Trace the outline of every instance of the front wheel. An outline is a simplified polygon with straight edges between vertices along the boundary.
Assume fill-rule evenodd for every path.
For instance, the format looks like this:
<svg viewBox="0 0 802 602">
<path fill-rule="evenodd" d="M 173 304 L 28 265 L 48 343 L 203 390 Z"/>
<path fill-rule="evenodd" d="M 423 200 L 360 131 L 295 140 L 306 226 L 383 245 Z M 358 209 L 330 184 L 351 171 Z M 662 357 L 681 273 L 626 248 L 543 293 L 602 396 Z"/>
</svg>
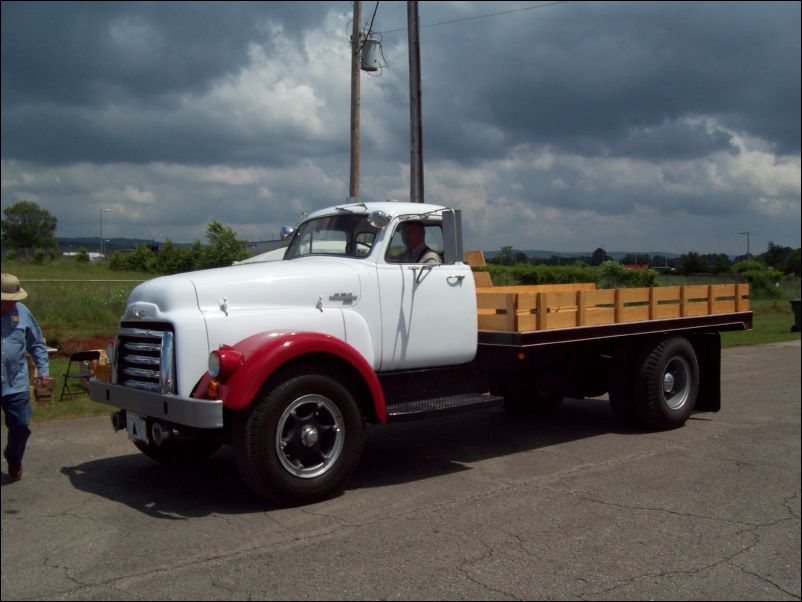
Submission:
<svg viewBox="0 0 802 602">
<path fill-rule="evenodd" d="M 683 425 L 694 409 L 699 385 L 699 370 L 698 361 L 693 347 L 687 339 L 680 337 L 675 337 L 662 340 L 644 353 L 641 359 L 635 384 L 635 408 L 641 421 L 649 427 L 662 430 L 677 428 Z"/>
<path fill-rule="evenodd" d="M 247 410 L 240 412 L 235 420 L 234 453 L 239 471 L 248 485 L 258 494 L 278 504 L 302 504 L 325 498 L 342 489 L 358 463 L 364 440 L 364 425 L 359 407 L 349 390 L 341 384 L 335 374 L 322 371 L 315 374 L 298 372 L 289 375 Z"/>
</svg>

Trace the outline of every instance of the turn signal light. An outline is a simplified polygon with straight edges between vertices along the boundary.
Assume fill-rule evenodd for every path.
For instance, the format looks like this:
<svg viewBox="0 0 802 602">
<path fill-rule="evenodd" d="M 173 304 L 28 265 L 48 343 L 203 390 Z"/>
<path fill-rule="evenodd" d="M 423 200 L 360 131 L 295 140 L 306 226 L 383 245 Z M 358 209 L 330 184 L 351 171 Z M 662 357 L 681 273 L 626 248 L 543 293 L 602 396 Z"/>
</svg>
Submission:
<svg viewBox="0 0 802 602">
<path fill-rule="evenodd" d="M 244 359 L 243 355 L 230 346 L 224 345 L 218 349 L 211 352 L 209 356 L 209 373 L 212 379 L 224 381 L 232 375 L 237 369 L 243 365 Z"/>
</svg>

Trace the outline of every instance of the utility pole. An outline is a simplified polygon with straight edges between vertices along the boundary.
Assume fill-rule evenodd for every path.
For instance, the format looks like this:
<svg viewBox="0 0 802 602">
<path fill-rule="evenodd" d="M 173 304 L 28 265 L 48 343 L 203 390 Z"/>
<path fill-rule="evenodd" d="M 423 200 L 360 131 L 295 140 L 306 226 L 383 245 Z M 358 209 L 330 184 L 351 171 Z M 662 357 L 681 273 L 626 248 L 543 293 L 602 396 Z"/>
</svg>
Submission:
<svg viewBox="0 0 802 602">
<path fill-rule="evenodd" d="M 107 213 L 112 211 L 109 209 L 100 209 L 99 214 L 99 239 L 100 237 L 99 253 L 102 258 L 104 250 L 103 231 L 103 213 Z"/>
<path fill-rule="evenodd" d="M 750 232 L 748 231 L 742 231 L 738 233 L 742 235 L 746 234 L 747 238 L 747 252 L 746 259 L 748 260 L 750 257 Z"/>
<path fill-rule="evenodd" d="M 360 73 L 361 51 L 361 0 L 354 0 L 353 24 L 352 29 L 351 102 L 351 152 L 349 196 L 356 202 L 359 198 L 360 160 Z"/>
<path fill-rule="evenodd" d="M 422 203 L 424 198 L 422 147 L 421 98 L 420 71 L 420 54 L 419 33 L 418 2 L 410 0 L 408 4 L 409 73 L 410 85 L 410 121 L 411 143 L 410 182 L 410 201 Z"/>
</svg>

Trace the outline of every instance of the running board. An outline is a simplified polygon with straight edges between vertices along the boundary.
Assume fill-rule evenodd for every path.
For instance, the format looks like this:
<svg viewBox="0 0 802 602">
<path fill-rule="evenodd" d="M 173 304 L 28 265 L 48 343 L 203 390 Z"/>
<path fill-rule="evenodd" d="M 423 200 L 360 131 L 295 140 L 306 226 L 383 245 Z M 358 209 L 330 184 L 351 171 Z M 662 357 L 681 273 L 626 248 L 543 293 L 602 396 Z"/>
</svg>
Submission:
<svg viewBox="0 0 802 602">
<path fill-rule="evenodd" d="M 397 422 L 457 413 L 499 405 L 504 401 L 503 397 L 486 394 L 466 394 L 418 400 L 396 404 L 387 405 L 387 422 Z"/>
</svg>

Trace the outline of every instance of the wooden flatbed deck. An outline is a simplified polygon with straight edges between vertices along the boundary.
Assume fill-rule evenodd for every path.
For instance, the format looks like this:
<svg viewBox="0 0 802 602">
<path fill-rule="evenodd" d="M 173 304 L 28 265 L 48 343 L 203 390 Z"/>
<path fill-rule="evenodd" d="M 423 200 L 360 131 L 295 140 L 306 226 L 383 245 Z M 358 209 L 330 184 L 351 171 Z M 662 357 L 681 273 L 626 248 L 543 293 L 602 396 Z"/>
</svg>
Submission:
<svg viewBox="0 0 802 602">
<path fill-rule="evenodd" d="M 750 311 L 749 284 L 723 284 L 596 290 L 594 282 L 577 284 L 485 287 L 477 286 L 478 330 L 517 332 L 528 332 L 660 320 L 745 313 Z"/>
</svg>

